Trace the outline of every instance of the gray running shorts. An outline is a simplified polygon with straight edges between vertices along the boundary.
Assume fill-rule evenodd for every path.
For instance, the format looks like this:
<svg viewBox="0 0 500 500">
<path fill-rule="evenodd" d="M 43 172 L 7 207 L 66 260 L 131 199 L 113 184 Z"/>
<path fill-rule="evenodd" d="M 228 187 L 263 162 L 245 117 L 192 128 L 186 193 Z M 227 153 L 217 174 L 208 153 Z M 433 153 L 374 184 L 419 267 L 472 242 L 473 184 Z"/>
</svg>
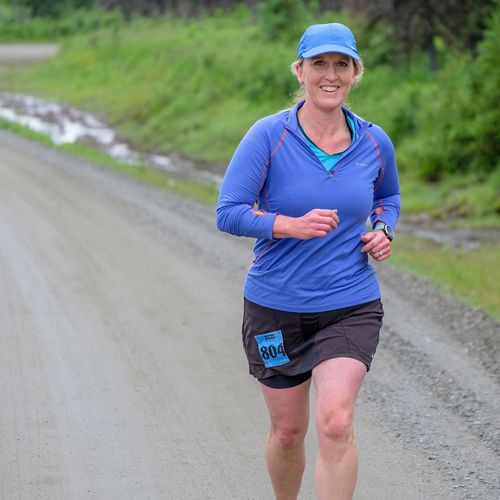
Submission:
<svg viewBox="0 0 500 500">
<path fill-rule="evenodd" d="M 277 310 L 265 307 L 245 299 L 242 331 L 244 348 L 249 364 L 249 372 L 265 385 L 278 388 L 292 387 L 309 379 L 313 368 L 322 361 L 339 357 L 349 357 L 363 362 L 368 370 L 376 350 L 384 312 L 380 299 L 366 303 L 334 310 L 316 313 L 296 313 Z"/>
</svg>

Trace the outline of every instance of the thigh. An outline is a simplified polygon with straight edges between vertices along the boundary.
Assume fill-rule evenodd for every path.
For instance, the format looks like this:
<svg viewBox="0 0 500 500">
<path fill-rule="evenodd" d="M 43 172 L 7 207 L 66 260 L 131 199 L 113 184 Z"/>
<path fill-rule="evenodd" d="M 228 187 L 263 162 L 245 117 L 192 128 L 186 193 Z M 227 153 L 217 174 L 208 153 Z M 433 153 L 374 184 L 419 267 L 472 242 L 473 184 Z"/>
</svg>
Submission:
<svg viewBox="0 0 500 500">
<path fill-rule="evenodd" d="M 313 378 L 317 394 L 317 400 L 316 407 L 318 415 L 341 412 L 346 413 L 348 417 L 353 415 L 356 398 L 367 370 L 364 363 L 356 359 L 345 357 L 339 357 L 332 359 L 326 360 L 317 365 L 313 370 Z"/>
<path fill-rule="evenodd" d="M 383 315 L 383 308 L 380 299 L 370 302 L 338 310 L 330 311 L 320 314 L 320 329 L 316 335 L 316 348 L 319 354 L 319 361 L 336 358 L 346 357 L 355 359 L 364 363 L 367 369 L 369 369 L 378 344 Z"/>
<path fill-rule="evenodd" d="M 290 388 L 278 389 L 261 385 L 263 394 L 268 410 L 271 421 L 271 425 L 277 427 L 284 427 L 297 429 L 300 428 L 307 429 L 309 418 L 309 398 L 310 380 L 298 385 Z"/>
</svg>

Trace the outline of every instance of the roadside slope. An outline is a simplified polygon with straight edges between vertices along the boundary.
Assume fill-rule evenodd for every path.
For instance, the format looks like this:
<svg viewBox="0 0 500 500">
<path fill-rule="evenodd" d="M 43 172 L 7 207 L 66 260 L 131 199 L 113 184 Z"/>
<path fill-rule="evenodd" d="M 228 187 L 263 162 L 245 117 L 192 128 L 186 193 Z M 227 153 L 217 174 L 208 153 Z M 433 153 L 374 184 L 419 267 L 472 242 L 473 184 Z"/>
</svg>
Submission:
<svg viewBox="0 0 500 500">
<path fill-rule="evenodd" d="M 127 178 L 0 131 L 0 269 L 1 291 L 0 376 L 4 382 L 0 391 L 1 491 L 4 499 L 197 499 L 272 498 L 261 453 L 267 422 L 258 386 L 246 373 L 240 338 L 241 283 L 251 258 L 250 242 L 220 234 L 214 228 L 212 208 L 147 187 Z M 497 382 L 491 365 L 480 364 L 481 352 L 469 352 L 428 307 L 424 297 L 405 296 L 406 283 L 390 282 L 390 272 L 384 286 L 387 318 L 381 347 L 361 394 L 357 419 L 361 458 L 357 500 L 495 498 L 498 464 L 495 427 Z M 312 469 L 310 461 L 305 478 L 303 499 L 312 498 Z M 308 441 L 308 456 L 314 456 L 313 438 Z"/>
</svg>

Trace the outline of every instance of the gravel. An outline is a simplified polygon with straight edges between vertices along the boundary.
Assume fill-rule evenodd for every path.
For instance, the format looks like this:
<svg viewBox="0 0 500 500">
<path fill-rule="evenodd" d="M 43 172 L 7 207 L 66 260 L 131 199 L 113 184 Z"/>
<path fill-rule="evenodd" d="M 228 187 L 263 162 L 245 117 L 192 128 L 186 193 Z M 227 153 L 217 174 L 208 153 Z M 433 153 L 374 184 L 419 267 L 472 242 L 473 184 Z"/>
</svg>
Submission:
<svg viewBox="0 0 500 500">
<path fill-rule="evenodd" d="M 13 420 L 4 420 L 2 429 L 10 455 L 20 457 L 16 466 L 0 462 L 1 481 L 18 481 L 20 487 L 38 484 L 46 498 L 105 498 L 110 487 L 124 492 L 132 473 L 135 491 L 149 491 L 141 498 L 170 498 L 164 491 L 182 491 L 175 498 L 196 498 L 200 482 L 209 481 L 214 489 L 205 498 L 271 498 L 260 450 L 267 420 L 255 383 L 248 379 L 238 340 L 242 282 L 251 258 L 251 242 L 216 232 L 213 208 L 145 186 L 133 180 L 0 130 L 0 145 L 16 163 L 22 150 L 24 162 L 18 174 L 27 182 L 19 191 L 33 193 L 33 200 L 17 201 L 22 213 L 35 201 L 48 209 L 39 217 L 58 214 L 55 219 L 43 219 L 43 224 L 61 226 L 53 246 L 38 228 L 43 260 L 55 263 L 49 281 L 67 271 L 68 281 L 61 280 L 57 297 L 40 298 L 40 324 L 71 324 L 76 316 L 82 325 L 89 325 L 81 350 L 63 339 L 60 346 L 46 333 L 40 347 L 62 350 L 62 356 L 51 358 L 62 373 L 73 373 L 64 392 L 56 393 L 63 380 L 53 376 L 48 397 L 42 379 L 31 382 L 32 399 L 41 398 L 41 407 L 9 400 Z M 360 450 L 360 478 L 355 500 L 499 499 L 499 323 L 482 313 L 433 288 L 427 281 L 409 275 L 386 264 L 378 265 L 386 314 L 379 348 L 360 395 L 357 413 L 357 431 Z M 13 436 L 27 434 L 42 412 L 45 426 L 32 433 L 33 442 L 42 441 L 52 461 L 31 472 Z M 102 465 L 113 474 L 115 462 L 129 473 L 110 486 L 103 476 L 88 495 L 62 497 L 53 492 L 70 490 L 73 479 L 83 486 Z M 99 396 L 97 381 L 83 369 L 100 361 L 78 357 L 99 348 L 115 372 L 97 365 L 112 387 Z M 116 414 L 121 428 L 91 419 L 100 407 L 83 405 L 88 397 L 93 403 L 127 409 L 127 415 Z M 85 423 L 77 455 L 69 456 L 73 471 L 67 476 L 61 456 L 68 458 L 66 436 L 74 433 L 73 420 Z M 27 228 L 8 224 L 17 217 L 8 200 L 21 196 L 13 185 L 4 184 L 4 228 L 22 232 Z M 169 340 L 154 328 L 157 323 L 167 330 L 172 321 L 184 334 L 190 350 L 175 336 Z M 37 242 L 22 250 L 33 259 L 33 276 L 40 280 L 49 270 L 36 266 Z M 125 432 L 136 449 L 152 455 L 137 457 L 121 444 L 120 432 Z M 312 498 L 312 465 L 307 466 L 302 499 Z M 35 375 L 29 356 L 22 371 L 24 385 Z M 33 355 L 36 370 L 51 370 L 43 356 Z M 56 487 L 51 484 L 48 466 L 61 471 Z M 108 323 L 91 323 L 93 311 L 98 308 Z M 56 299 L 66 306 L 67 316 L 57 319 Z M 83 310 L 69 300 L 76 289 L 81 295 Z M 307 443 L 309 465 L 316 450 L 312 436 Z M 78 400 L 63 400 L 73 387 L 80 388 Z M 28 298 L 31 275 L 18 269 L 25 283 Z M 74 252 L 85 274 L 67 260 Z M 80 468 L 79 456 L 92 460 L 92 467 Z M 191 300 L 203 313 L 203 318 L 192 314 Z M 74 373 L 65 363 L 76 361 L 81 371 Z M 112 447 L 98 448 L 103 440 L 116 446 L 115 456 Z M 227 373 L 222 379 L 214 371 L 214 366 Z M 96 302 L 100 292 L 108 302 Z M 200 451 L 207 460 L 193 459 Z M 113 237 L 122 242 L 120 247 L 113 246 Z M 45 199 L 41 185 L 52 195 Z M 223 484 L 215 484 L 218 475 L 224 478 Z M 54 435 L 55 448 L 46 435 Z M 128 374 L 122 386 L 120 373 Z M 54 394 L 59 405 L 51 407 Z M 95 288 L 82 288 L 87 281 Z M 93 266 L 102 271 L 92 275 Z M 168 404 L 173 395 L 177 405 Z M 86 262 L 94 254 L 100 258 Z M 85 373 L 89 380 L 78 380 Z"/>
</svg>

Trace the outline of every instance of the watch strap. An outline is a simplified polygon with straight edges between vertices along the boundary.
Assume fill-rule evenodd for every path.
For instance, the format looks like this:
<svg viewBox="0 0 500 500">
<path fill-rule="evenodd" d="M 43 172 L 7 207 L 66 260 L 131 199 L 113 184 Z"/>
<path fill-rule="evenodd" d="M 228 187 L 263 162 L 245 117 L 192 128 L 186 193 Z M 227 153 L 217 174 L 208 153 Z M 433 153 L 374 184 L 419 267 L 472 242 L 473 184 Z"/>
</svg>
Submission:
<svg viewBox="0 0 500 500">
<path fill-rule="evenodd" d="M 381 230 L 383 231 L 387 238 L 391 241 L 393 240 L 394 234 L 390 228 L 384 223 L 378 223 L 372 230 L 372 231 Z"/>
</svg>

